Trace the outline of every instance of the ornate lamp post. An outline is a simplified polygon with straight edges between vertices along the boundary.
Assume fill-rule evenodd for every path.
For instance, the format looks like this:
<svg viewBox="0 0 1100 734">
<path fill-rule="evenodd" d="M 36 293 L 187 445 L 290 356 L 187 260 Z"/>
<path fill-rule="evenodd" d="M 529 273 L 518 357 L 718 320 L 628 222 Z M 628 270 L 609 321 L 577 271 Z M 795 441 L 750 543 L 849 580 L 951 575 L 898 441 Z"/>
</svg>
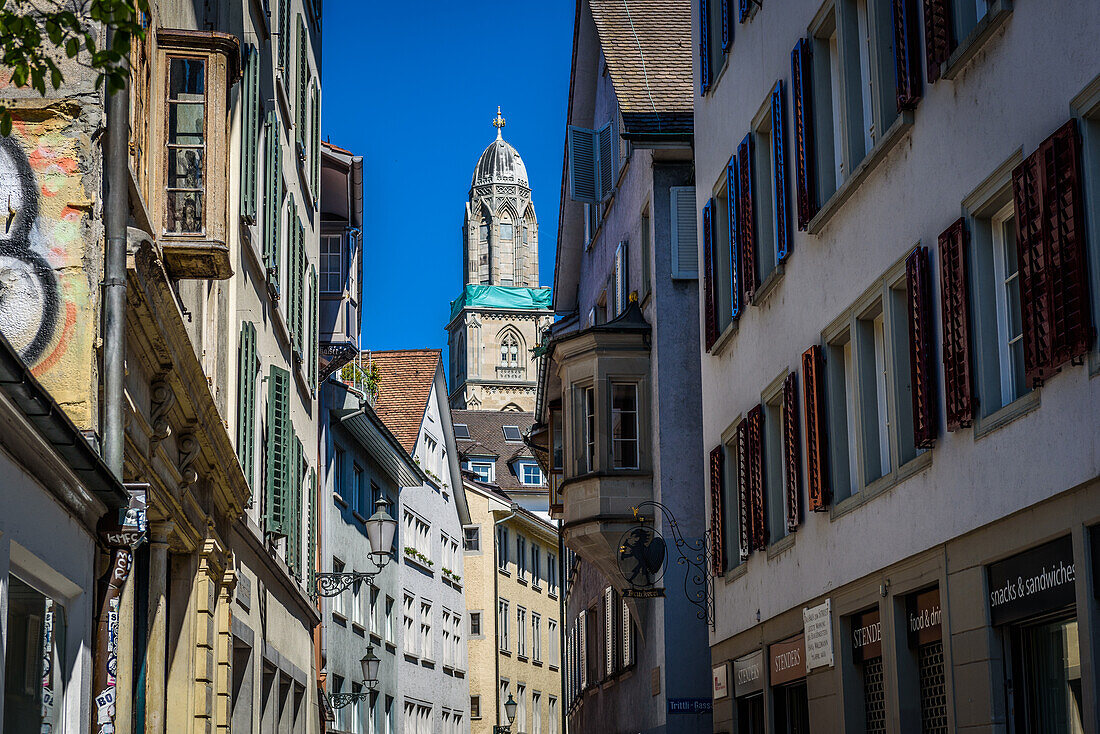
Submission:
<svg viewBox="0 0 1100 734">
<path fill-rule="evenodd" d="M 372 583 L 374 578 L 389 562 L 391 558 L 390 553 L 397 525 L 397 521 L 389 515 L 386 509 L 390 503 L 383 497 L 376 502 L 377 510 L 365 523 L 368 538 L 371 548 L 370 558 L 376 570 L 368 572 L 350 572 L 344 573 L 318 572 L 314 574 L 314 597 L 333 597 L 357 583 L 362 582 Z"/>
<path fill-rule="evenodd" d="M 367 698 L 376 689 L 378 681 L 378 672 L 380 660 L 373 652 L 373 646 L 368 646 L 366 655 L 360 660 L 366 689 L 358 693 L 336 693 L 329 696 L 330 704 L 333 709 L 340 709 L 350 704 Z"/>
</svg>

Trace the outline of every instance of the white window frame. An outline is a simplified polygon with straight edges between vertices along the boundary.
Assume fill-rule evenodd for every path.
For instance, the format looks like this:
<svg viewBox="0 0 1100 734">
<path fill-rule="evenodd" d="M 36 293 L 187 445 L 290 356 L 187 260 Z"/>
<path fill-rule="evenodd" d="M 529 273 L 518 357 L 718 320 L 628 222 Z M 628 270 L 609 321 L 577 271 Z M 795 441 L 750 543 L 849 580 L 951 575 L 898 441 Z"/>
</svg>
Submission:
<svg viewBox="0 0 1100 734">
<path fill-rule="evenodd" d="M 503 652 L 510 653 L 509 626 L 509 601 L 503 598 L 498 600 L 498 647 Z"/>
<path fill-rule="evenodd" d="M 323 233 L 320 237 L 320 253 L 319 257 L 320 273 L 320 293 L 325 294 L 343 294 L 346 289 L 348 276 L 347 271 L 347 265 L 344 246 L 344 238 L 342 234 Z M 330 269 L 333 257 L 337 259 L 338 268 L 335 272 Z M 326 251 L 326 246 L 331 247 L 332 240 L 337 242 L 337 248 L 335 253 L 330 249 Z M 334 275 L 339 287 L 332 287 Z"/>
</svg>

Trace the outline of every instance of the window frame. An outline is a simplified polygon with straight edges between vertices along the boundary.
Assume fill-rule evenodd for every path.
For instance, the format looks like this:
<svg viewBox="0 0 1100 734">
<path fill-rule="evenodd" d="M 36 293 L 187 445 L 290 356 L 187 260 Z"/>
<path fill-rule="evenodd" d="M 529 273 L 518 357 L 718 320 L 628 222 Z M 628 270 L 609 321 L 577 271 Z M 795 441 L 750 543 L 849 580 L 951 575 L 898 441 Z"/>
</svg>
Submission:
<svg viewBox="0 0 1100 734">
<path fill-rule="evenodd" d="M 342 294 L 347 290 L 348 278 L 348 258 L 344 243 L 344 234 L 323 233 L 320 235 L 319 252 L 320 280 L 321 284 L 320 291 L 322 295 Z M 338 262 L 338 269 L 336 275 L 340 288 L 330 288 L 333 271 L 327 269 L 334 256 Z M 334 254 L 331 250 L 326 251 L 326 245 L 330 245 L 334 239 L 337 243 L 337 250 Z"/>
<path fill-rule="evenodd" d="M 636 380 L 608 377 L 608 397 L 607 428 L 609 455 L 608 467 L 611 471 L 620 472 L 640 471 L 643 465 L 642 415 L 641 402 L 641 386 Z M 632 388 L 634 396 L 633 418 L 635 433 L 635 438 L 615 438 L 615 393 L 616 387 L 625 387 Z M 625 443 L 633 441 L 635 445 L 635 460 L 632 465 L 617 465 L 615 443 Z M 619 410 L 620 417 L 631 412 Z"/>
<path fill-rule="evenodd" d="M 482 553 L 481 542 L 481 525 L 467 525 L 463 527 L 463 552 L 467 554 L 473 554 L 478 555 Z M 469 534 L 473 530 L 473 537 Z M 477 547 L 469 547 L 472 545 Z"/>
</svg>

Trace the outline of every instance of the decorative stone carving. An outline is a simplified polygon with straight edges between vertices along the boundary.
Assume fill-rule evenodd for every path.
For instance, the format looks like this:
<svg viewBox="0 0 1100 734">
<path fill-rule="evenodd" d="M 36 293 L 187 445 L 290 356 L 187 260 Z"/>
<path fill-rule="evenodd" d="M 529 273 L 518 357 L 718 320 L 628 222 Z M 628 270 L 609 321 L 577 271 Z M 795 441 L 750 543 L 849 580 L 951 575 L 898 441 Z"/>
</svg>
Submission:
<svg viewBox="0 0 1100 734">
<path fill-rule="evenodd" d="M 150 438 L 151 448 L 171 435 L 171 426 L 167 419 L 167 414 L 175 402 L 175 396 L 165 380 L 159 380 L 151 384 L 150 417 L 149 421 L 152 431 Z"/>
<path fill-rule="evenodd" d="M 177 441 L 177 445 L 179 453 L 179 463 L 178 467 L 181 477 L 180 491 L 182 492 L 198 481 L 198 473 L 192 466 L 202 447 L 198 440 L 192 433 L 181 434 Z"/>
</svg>

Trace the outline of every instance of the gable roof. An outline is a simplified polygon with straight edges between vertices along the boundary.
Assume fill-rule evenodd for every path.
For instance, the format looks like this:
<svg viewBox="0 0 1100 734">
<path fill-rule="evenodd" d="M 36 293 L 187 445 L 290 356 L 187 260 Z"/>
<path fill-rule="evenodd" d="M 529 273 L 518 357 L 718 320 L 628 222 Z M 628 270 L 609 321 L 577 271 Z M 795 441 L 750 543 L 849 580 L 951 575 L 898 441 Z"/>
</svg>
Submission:
<svg viewBox="0 0 1100 734">
<path fill-rule="evenodd" d="M 470 456 L 493 457 L 495 462 L 495 485 L 503 490 L 530 490 L 535 488 L 523 485 L 512 471 L 510 464 L 518 458 L 535 458 L 524 442 L 510 442 L 505 439 L 502 426 L 517 426 L 522 434 L 526 433 L 534 422 L 534 414 L 526 412 L 463 410 L 452 410 L 452 423 L 457 424 L 467 424 L 471 439 L 456 438 L 457 447 L 463 460 Z"/>
<path fill-rule="evenodd" d="M 663 132 L 692 132 L 694 103 L 691 8 L 690 0 L 591 0 L 589 4 L 603 53 L 622 114 L 624 133 Z"/>
<path fill-rule="evenodd" d="M 364 354 L 364 359 L 369 358 L 378 369 L 378 395 L 374 407 L 375 412 L 410 455 L 414 450 L 437 371 L 441 363 L 441 350 L 437 349 L 375 351 Z"/>
</svg>

